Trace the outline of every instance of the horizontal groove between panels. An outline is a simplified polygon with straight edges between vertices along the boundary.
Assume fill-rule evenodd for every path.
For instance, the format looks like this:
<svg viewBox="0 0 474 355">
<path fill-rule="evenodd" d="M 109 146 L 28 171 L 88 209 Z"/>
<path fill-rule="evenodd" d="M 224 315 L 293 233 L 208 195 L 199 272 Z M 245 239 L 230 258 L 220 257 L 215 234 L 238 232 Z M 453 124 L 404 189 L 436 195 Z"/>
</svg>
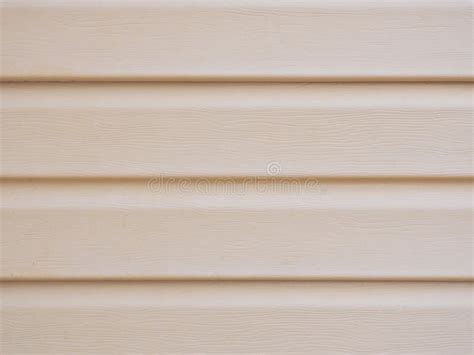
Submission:
<svg viewBox="0 0 474 355">
<path fill-rule="evenodd" d="M 153 175 L 151 176 L 63 176 L 8 176 L 0 177 L 0 183 L 42 183 L 46 184 L 51 183 L 56 183 L 79 184 L 116 182 L 131 183 L 148 182 L 154 179 L 160 179 L 165 183 L 178 183 L 182 181 L 187 181 L 193 183 L 198 183 L 203 180 L 212 183 L 233 183 L 252 182 L 273 183 L 277 184 L 291 181 L 296 183 L 308 181 L 315 181 L 345 184 L 356 183 L 368 183 L 372 182 L 377 183 L 381 182 L 402 184 L 413 183 L 443 183 L 450 184 L 474 182 L 474 176 L 369 176 L 365 177 L 355 176 L 312 176 L 290 175 L 268 176 L 270 175 L 246 176 L 234 176 L 230 175 L 214 176 L 167 176 Z"/>
<path fill-rule="evenodd" d="M 8 80 L 0 78 L 0 84 L 56 84 L 60 83 L 67 84 L 145 84 L 200 84 L 276 84 L 316 84 L 320 83 L 335 84 L 408 84 L 440 84 L 444 85 L 455 84 L 463 84 L 474 83 L 474 79 L 470 77 L 448 78 L 444 79 L 437 77 L 433 78 L 425 77 L 416 77 L 403 79 L 399 77 L 389 78 L 355 78 L 352 80 L 349 78 L 326 78 L 297 77 L 284 80 L 280 78 L 243 79 L 233 78 L 224 78 L 220 79 L 212 78 L 196 78 L 194 79 L 187 77 L 173 79 L 166 77 L 162 78 L 151 78 L 147 80 L 146 78 L 136 78 L 127 80 L 122 78 L 115 79 L 111 78 L 93 79 L 94 78 L 74 79 L 46 79 L 42 80 L 38 78 Z"/>
<path fill-rule="evenodd" d="M 37 284 L 51 283 L 55 284 L 100 283 L 104 282 L 109 283 L 116 283 L 118 282 L 132 285 L 136 283 L 169 283 L 173 282 L 186 284 L 189 283 L 219 283 L 223 282 L 236 283 L 280 282 L 289 284 L 294 283 L 305 283 L 309 282 L 320 283 L 330 282 L 343 283 L 360 282 L 377 284 L 381 282 L 388 283 L 433 283 L 474 284 L 474 276 L 460 277 L 423 277 L 419 278 L 407 277 L 375 277 L 371 278 L 365 277 L 310 277 L 306 276 L 298 277 L 294 276 L 288 277 L 250 277 L 246 276 L 238 277 L 219 277 L 169 276 L 167 277 L 108 277 L 104 278 L 98 277 L 72 277 L 62 278 L 38 277 L 30 278 L 26 277 L 6 278 L 0 278 L 0 285 L 5 284 L 38 283 Z"/>
<path fill-rule="evenodd" d="M 118 280 L 108 279 L 92 280 L 70 279 L 43 279 L 45 280 L 30 279 L 0 280 L 0 289 L 2 285 L 17 285 L 26 287 L 36 285 L 45 285 L 53 287 L 56 285 L 81 284 L 94 286 L 95 285 L 99 286 L 104 284 L 137 286 L 142 285 L 200 285 L 224 285 L 228 284 L 241 285 L 279 284 L 283 285 L 298 284 L 311 284 L 325 286 L 325 285 L 350 284 L 398 284 L 402 285 L 421 284 L 439 284 L 452 283 L 462 285 L 469 285 L 474 286 L 474 281 L 470 280 L 426 280 L 422 279 L 416 280 L 411 279 L 403 280 L 396 280 L 392 279 L 382 280 L 371 279 L 361 280 L 355 280 L 351 279 L 345 280 L 315 280 L 293 279 L 282 279 L 278 280 L 270 279 L 249 279 L 245 280 L 233 279 L 184 279 L 168 280 L 164 279 L 158 280 L 149 279 L 137 280 L 132 279 L 128 280 Z"/>
<path fill-rule="evenodd" d="M 0 85 L 5 84 L 25 85 L 34 84 L 38 85 L 71 84 L 79 85 L 96 84 L 113 84 L 117 85 L 138 84 L 145 84 L 149 85 L 156 84 L 170 85 L 177 84 L 190 84 L 194 85 L 201 84 L 221 84 L 230 85 L 234 84 L 238 85 L 249 84 L 276 85 L 307 84 L 345 84 L 349 85 L 366 84 L 372 85 L 393 84 L 414 85 L 419 84 L 448 85 L 465 84 L 474 83 L 474 78 L 451 79 L 441 80 L 412 79 L 402 80 L 398 78 L 393 80 L 345 80 L 341 79 L 337 80 L 306 80 L 302 78 L 299 80 L 290 81 L 274 80 L 239 80 L 235 79 L 229 80 L 187 80 L 183 79 L 178 81 L 174 80 L 119 80 L 97 79 L 93 80 L 74 80 L 70 79 L 58 80 L 29 80 L 25 79 L 19 80 L 4 80 L 0 79 Z"/>
</svg>

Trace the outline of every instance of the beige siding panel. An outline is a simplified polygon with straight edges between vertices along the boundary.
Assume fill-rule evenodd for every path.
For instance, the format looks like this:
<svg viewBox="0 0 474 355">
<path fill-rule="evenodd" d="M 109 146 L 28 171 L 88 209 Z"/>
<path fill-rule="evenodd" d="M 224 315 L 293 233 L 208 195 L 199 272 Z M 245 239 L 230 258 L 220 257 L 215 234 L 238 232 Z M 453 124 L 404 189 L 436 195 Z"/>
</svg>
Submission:
<svg viewBox="0 0 474 355">
<path fill-rule="evenodd" d="M 34 279 L 295 279 L 402 279 L 463 280 L 472 279 L 472 184 L 468 181 L 432 181 L 428 180 L 388 181 L 291 179 L 243 180 L 196 179 L 166 180 L 52 180 L 12 180 L 3 182 L 1 250 L 3 254 L 1 277 L 5 280 Z"/>
<path fill-rule="evenodd" d="M 97 354 L 213 353 L 257 353 L 354 354 L 472 354 L 472 285 L 461 283 L 386 283 L 272 282 L 160 283 L 147 282 L 67 283 L 5 283 L 1 289 L 3 299 L 2 320 L 3 330 L 1 340 L 4 354 L 65 354 L 74 353 Z"/>
<path fill-rule="evenodd" d="M 122 0 L 2 0 L 2 80 L 278 80 L 357 80 L 471 80 L 473 76 L 472 67 L 472 2 L 468 0 L 230 0 L 140 0 L 136 1 Z"/>
<path fill-rule="evenodd" d="M 472 84 L 330 84 L 266 84 L 118 83 L 112 84 L 88 83 L 64 84 L 53 83 L 33 84 L 3 84 L 2 131 L 2 175 L 38 177 L 103 176 L 128 177 L 161 175 L 174 176 L 264 176 L 269 172 L 280 175 L 325 176 L 470 176 L 472 172 Z"/>
</svg>

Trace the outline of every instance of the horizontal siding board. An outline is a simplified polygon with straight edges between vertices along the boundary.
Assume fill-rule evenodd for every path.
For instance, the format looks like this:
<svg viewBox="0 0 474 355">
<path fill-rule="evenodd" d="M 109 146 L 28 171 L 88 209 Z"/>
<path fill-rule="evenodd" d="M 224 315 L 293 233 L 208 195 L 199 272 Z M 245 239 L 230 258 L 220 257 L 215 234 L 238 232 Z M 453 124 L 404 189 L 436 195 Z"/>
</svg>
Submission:
<svg viewBox="0 0 474 355">
<path fill-rule="evenodd" d="M 472 2 L 468 0 L 362 0 L 259 0 L 255 1 L 235 0 L 162 0 L 146 1 L 108 0 L 99 2 L 78 0 L 2 0 L 2 80 L 9 80 L 225 80 L 339 80 L 472 80 Z"/>
<path fill-rule="evenodd" d="M 416 180 L 401 181 L 313 180 L 301 179 L 286 184 L 284 179 L 253 180 L 249 179 L 220 181 L 211 179 L 155 181 L 151 180 L 12 180 L 3 182 L 1 248 L 3 255 L 1 275 L 3 280 L 92 279 L 312 279 L 463 280 L 472 279 L 472 245 L 471 182 Z"/>
<path fill-rule="evenodd" d="M 143 176 L 267 176 L 269 164 L 275 163 L 280 175 L 309 176 L 470 176 L 472 172 L 472 86 L 468 84 L 250 84 L 135 83 L 97 84 L 92 83 L 60 84 L 55 83 L 33 84 L 3 84 L 2 131 L 2 176 L 47 177 L 98 176 L 132 177 Z"/>
<path fill-rule="evenodd" d="M 1 343 L 6 354 L 29 353 L 63 354 L 72 352 L 89 354 L 174 352 L 237 353 L 377 353 L 405 354 L 410 353 L 451 354 L 468 354 L 472 352 L 472 285 L 460 283 L 305 283 L 298 282 L 282 283 L 228 283 L 224 282 L 208 283 L 109 283 L 5 283 L 0 288 L 3 298 Z"/>
</svg>

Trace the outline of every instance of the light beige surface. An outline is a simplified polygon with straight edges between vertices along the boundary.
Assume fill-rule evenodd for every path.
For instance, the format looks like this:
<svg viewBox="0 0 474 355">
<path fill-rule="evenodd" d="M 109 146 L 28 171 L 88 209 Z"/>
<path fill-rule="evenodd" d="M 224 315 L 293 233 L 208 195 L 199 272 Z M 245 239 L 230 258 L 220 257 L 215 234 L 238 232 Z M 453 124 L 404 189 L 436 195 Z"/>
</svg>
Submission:
<svg viewBox="0 0 474 355">
<path fill-rule="evenodd" d="M 472 86 L 468 84 L 251 84 L 131 83 L 99 84 L 84 83 L 65 84 L 6 84 L 2 86 L 3 103 L 2 112 L 2 176 L 147 176 L 244 176 L 267 175 L 269 164 L 276 164 L 279 175 L 331 176 L 470 176 L 472 172 Z"/>
<path fill-rule="evenodd" d="M 473 203 L 472 78 L 472 0 L 1 0 L 0 82 L 1 114 L 0 354 L 8 354 L 302 353 L 307 354 L 418 354 L 463 355 L 473 353 Z"/>
<path fill-rule="evenodd" d="M 2 0 L 2 80 L 297 80 L 301 81 L 318 80 L 472 80 L 472 2 L 468 0 L 204 0 L 102 0 Z"/>
<path fill-rule="evenodd" d="M 321 282 L 317 283 L 231 282 L 202 283 L 106 282 L 98 283 L 80 282 L 74 283 L 7 283 L 2 286 L 3 308 L 3 352 L 10 354 L 62 354 L 69 353 L 102 354 L 150 354 L 170 352 L 201 353 L 277 353 L 302 352 L 308 354 L 332 354 L 351 353 L 374 354 L 470 354 L 472 350 L 472 285 L 465 283 L 341 283 Z"/>
<path fill-rule="evenodd" d="M 350 180 L 274 179 L 236 179 L 126 180 L 12 180 L 3 183 L 3 237 L 0 245 L 3 252 L 1 275 L 2 279 L 112 279 L 215 278 L 356 279 L 472 279 L 472 244 L 471 183 L 466 180 L 443 181 L 437 180 Z"/>
</svg>

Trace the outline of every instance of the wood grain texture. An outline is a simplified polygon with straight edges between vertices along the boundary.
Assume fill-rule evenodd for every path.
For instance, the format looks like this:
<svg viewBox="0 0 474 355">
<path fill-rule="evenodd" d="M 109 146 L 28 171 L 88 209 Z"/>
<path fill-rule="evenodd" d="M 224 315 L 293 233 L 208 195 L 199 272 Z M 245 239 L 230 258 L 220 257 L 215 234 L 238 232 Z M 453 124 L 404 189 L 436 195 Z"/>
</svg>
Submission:
<svg viewBox="0 0 474 355">
<path fill-rule="evenodd" d="M 8 180 L 2 183 L 2 228 L 1 249 L 3 253 L 1 277 L 5 280 L 38 279 L 335 279 L 404 279 L 463 280 L 472 279 L 472 184 L 468 181 L 342 181 L 305 179 L 293 180 L 278 179 L 256 180 L 247 179 L 115 180 L 27 180 Z"/>
<path fill-rule="evenodd" d="M 123 0 L 86 1 L 82 0 L 2 0 L 2 80 L 9 80 L 237 80 L 305 80 L 358 80 L 472 80 L 472 2 L 468 0 L 260 0 L 152 0 L 127 1 Z"/>
<path fill-rule="evenodd" d="M 239 282 L 193 283 L 92 283 L 4 283 L 1 288 L 2 298 L 3 354 L 64 354 L 70 352 L 92 354 L 152 354 L 168 352 L 179 353 L 272 353 L 338 354 L 347 353 L 378 354 L 470 354 L 472 350 L 472 285 L 460 283 L 302 283 L 298 282 L 278 283 L 243 283 Z"/>
<path fill-rule="evenodd" d="M 278 175 L 320 176 L 472 176 L 472 85 L 468 84 L 248 84 L 136 83 L 94 84 L 87 83 L 61 84 L 48 83 L 34 84 L 3 84 L 2 129 L 2 176 L 129 176 L 266 176 L 269 164 L 276 163 Z"/>
</svg>

